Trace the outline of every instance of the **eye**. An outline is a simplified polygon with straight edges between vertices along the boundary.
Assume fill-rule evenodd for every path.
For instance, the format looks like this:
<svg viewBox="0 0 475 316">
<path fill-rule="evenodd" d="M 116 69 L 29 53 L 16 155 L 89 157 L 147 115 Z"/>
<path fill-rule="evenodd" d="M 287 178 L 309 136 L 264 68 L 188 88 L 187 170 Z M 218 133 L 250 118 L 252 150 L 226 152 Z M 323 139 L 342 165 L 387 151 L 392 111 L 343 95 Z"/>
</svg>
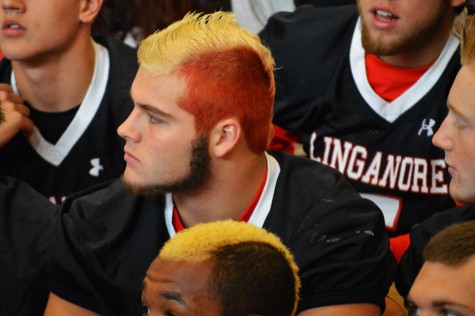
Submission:
<svg viewBox="0 0 475 316">
<path fill-rule="evenodd" d="M 406 307 L 408 312 L 408 316 L 416 316 L 420 315 L 421 311 L 419 307 L 416 305 L 412 303 L 408 303 Z"/>
<path fill-rule="evenodd" d="M 440 314 L 439 312 L 440 316 L 460 316 L 462 315 L 457 312 L 446 309 L 441 309 Z"/>
<path fill-rule="evenodd" d="M 149 315 L 151 314 L 151 310 L 148 306 L 144 305 L 142 307 L 142 315 Z"/>
<path fill-rule="evenodd" d="M 466 127 L 466 125 L 464 124 L 465 123 L 459 120 L 454 120 L 454 124 L 457 128 L 461 129 Z"/>
<path fill-rule="evenodd" d="M 166 311 L 165 314 L 165 316 L 179 316 L 179 315 L 171 311 Z"/>
<path fill-rule="evenodd" d="M 161 123 L 162 121 L 162 120 L 150 114 L 147 115 L 149 115 L 149 119 L 151 123 L 156 124 Z"/>
</svg>

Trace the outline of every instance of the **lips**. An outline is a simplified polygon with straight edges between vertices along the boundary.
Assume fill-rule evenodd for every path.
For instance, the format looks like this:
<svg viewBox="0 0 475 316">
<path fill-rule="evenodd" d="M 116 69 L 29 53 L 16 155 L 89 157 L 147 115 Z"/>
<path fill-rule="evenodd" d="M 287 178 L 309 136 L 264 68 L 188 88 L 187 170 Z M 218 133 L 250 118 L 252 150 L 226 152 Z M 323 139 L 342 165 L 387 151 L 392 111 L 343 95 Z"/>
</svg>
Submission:
<svg viewBox="0 0 475 316">
<path fill-rule="evenodd" d="M 384 30 L 390 30 L 396 27 L 398 24 L 400 18 L 387 8 L 383 8 L 379 7 L 380 8 L 373 8 L 370 12 L 371 18 L 371 22 L 373 26 L 375 29 Z"/>
<path fill-rule="evenodd" d="M 446 167 L 449 174 L 453 177 L 453 176 L 456 171 L 456 169 L 450 164 L 446 161 Z"/>
<path fill-rule="evenodd" d="M 2 25 L 2 32 L 5 38 L 12 38 L 21 37 L 27 29 L 21 24 L 16 21 L 10 20 L 6 20 Z"/>
<path fill-rule="evenodd" d="M 399 19 L 398 17 L 387 11 L 383 10 L 377 10 L 373 11 L 373 13 L 376 18 L 384 22 L 390 22 Z"/>
<path fill-rule="evenodd" d="M 4 30 L 9 30 L 7 29 L 18 30 L 25 30 L 25 27 L 23 26 L 19 23 L 15 21 L 11 20 L 5 20 L 2 26 L 3 31 Z"/>
<path fill-rule="evenodd" d="M 124 156 L 124 160 L 128 163 L 134 163 L 134 164 L 139 162 L 139 159 L 126 150 Z"/>
</svg>

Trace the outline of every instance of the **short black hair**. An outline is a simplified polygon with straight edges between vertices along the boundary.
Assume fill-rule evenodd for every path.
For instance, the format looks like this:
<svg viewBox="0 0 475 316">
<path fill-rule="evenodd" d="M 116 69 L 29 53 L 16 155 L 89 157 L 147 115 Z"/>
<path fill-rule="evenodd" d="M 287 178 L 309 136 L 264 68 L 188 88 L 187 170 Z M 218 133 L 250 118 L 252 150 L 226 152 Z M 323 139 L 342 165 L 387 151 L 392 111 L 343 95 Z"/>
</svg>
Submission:
<svg viewBox="0 0 475 316">
<path fill-rule="evenodd" d="M 209 289 L 220 302 L 223 307 L 222 316 L 246 316 L 250 314 L 255 314 L 265 316 L 287 316 L 292 315 L 295 299 L 295 276 L 282 252 L 269 244 L 261 242 L 250 241 L 223 246 L 212 252 L 211 259 L 214 266 L 210 278 L 210 284 Z"/>
</svg>

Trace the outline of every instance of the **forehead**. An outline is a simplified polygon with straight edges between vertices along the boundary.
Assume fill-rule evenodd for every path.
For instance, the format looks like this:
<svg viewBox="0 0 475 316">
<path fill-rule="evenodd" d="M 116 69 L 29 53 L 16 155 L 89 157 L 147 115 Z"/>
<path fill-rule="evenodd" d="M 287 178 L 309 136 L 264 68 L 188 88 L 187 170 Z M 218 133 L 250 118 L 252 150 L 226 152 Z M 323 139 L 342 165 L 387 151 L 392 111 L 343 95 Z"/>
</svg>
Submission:
<svg viewBox="0 0 475 316">
<path fill-rule="evenodd" d="M 133 82 L 131 90 L 131 95 L 135 102 L 151 105 L 153 100 L 173 102 L 177 102 L 180 98 L 184 96 L 186 89 L 186 84 L 185 80 L 173 74 L 169 75 L 156 75 L 140 67 Z"/>
<path fill-rule="evenodd" d="M 430 306 L 437 302 L 450 302 L 455 305 L 464 306 L 468 307 L 475 314 L 475 256 L 461 266 L 448 266 L 444 264 L 435 262 L 425 262 L 417 277 L 415 282 L 409 294 L 410 299 L 420 306 Z"/>
<path fill-rule="evenodd" d="M 195 315 L 206 315 L 206 311 L 202 314 L 203 310 L 212 309 L 217 309 L 219 305 L 216 302 L 216 298 L 212 297 L 208 289 L 209 280 L 212 269 L 212 264 L 210 260 L 199 262 L 173 261 L 156 258 L 147 271 L 144 281 L 144 294 L 146 295 L 148 302 L 151 306 L 157 306 L 165 300 L 173 300 L 180 297 L 180 304 L 189 311 L 194 311 Z"/>
<path fill-rule="evenodd" d="M 177 288 L 182 287 L 191 290 L 207 288 L 208 281 L 211 270 L 211 262 L 207 260 L 200 262 L 195 262 L 164 260 L 160 258 L 156 258 L 152 263 L 147 272 L 146 276 L 151 283 L 173 283 Z"/>
<path fill-rule="evenodd" d="M 471 117 L 475 118 L 475 91 L 473 88 L 475 85 L 475 63 L 471 63 L 473 64 L 463 66 L 458 73 L 450 91 L 447 102 L 450 109 L 456 112 L 460 112 L 465 115 Z"/>
</svg>

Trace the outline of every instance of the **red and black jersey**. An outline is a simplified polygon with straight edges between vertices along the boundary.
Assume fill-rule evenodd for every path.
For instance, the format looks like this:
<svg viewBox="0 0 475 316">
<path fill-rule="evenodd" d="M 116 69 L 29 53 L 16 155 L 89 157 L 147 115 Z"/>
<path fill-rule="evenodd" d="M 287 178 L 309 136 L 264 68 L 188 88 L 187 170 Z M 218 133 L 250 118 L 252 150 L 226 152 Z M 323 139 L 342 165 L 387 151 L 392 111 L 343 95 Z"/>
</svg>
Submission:
<svg viewBox="0 0 475 316">
<path fill-rule="evenodd" d="M 393 279 L 395 261 L 390 252 L 383 216 L 374 203 L 360 197 L 339 172 L 320 163 L 274 151 L 268 159 L 269 172 L 266 185 L 249 222 L 261 226 L 278 235 L 293 253 L 299 267 L 302 284 L 299 311 L 320 306 L 353 303 L 373 303 L 383 307 L 386 294 Z M 174 233 L 172 220 L 173 206 L 170 195 L 151 197 L 139 197 L 132 194 L 124 187 L 121 181 L 115 181 L 101 190 L 73 195 L 62 204 L 61 218 L 51 238 L 47 267 L 50 274 L 50 289 L 57 295 L 73 303 L 104 315 L 141 315 L 141 283 L 150 264 L 157 255 L 162 246 Z"/>
<path fill-rule="evenodd" d="M 447 114 L 446 100 L 452 83 L 460 67 L 458 46 L 458 40 L 451 36 L 440 56 L 412 87 L 391 102 L 386 101 L 374 92 L 366 77 L 365 52 L 361 45 L 360 22 L 355 5 L 336 8 L 319 8 L 305 6 L 292 13 L 278 13 L 272 17 L 260 35 L 265 44 L 269 46 L 276 61 L 276 95 L 274 124 L 292 132 L 301 133 L 305 151 L 310 158 L 322 162 L 339 170 L 360 193 L 374 201 L 384 211 L 387 228 L 392 236 L 407 233 L 414 224 L 422 221 L 434 213 L 453 207 L 454 203 L 448 192 L 449 177 L 444 159 L 444 152 L 432 145 L 432 137 Z"/>
</svg>

